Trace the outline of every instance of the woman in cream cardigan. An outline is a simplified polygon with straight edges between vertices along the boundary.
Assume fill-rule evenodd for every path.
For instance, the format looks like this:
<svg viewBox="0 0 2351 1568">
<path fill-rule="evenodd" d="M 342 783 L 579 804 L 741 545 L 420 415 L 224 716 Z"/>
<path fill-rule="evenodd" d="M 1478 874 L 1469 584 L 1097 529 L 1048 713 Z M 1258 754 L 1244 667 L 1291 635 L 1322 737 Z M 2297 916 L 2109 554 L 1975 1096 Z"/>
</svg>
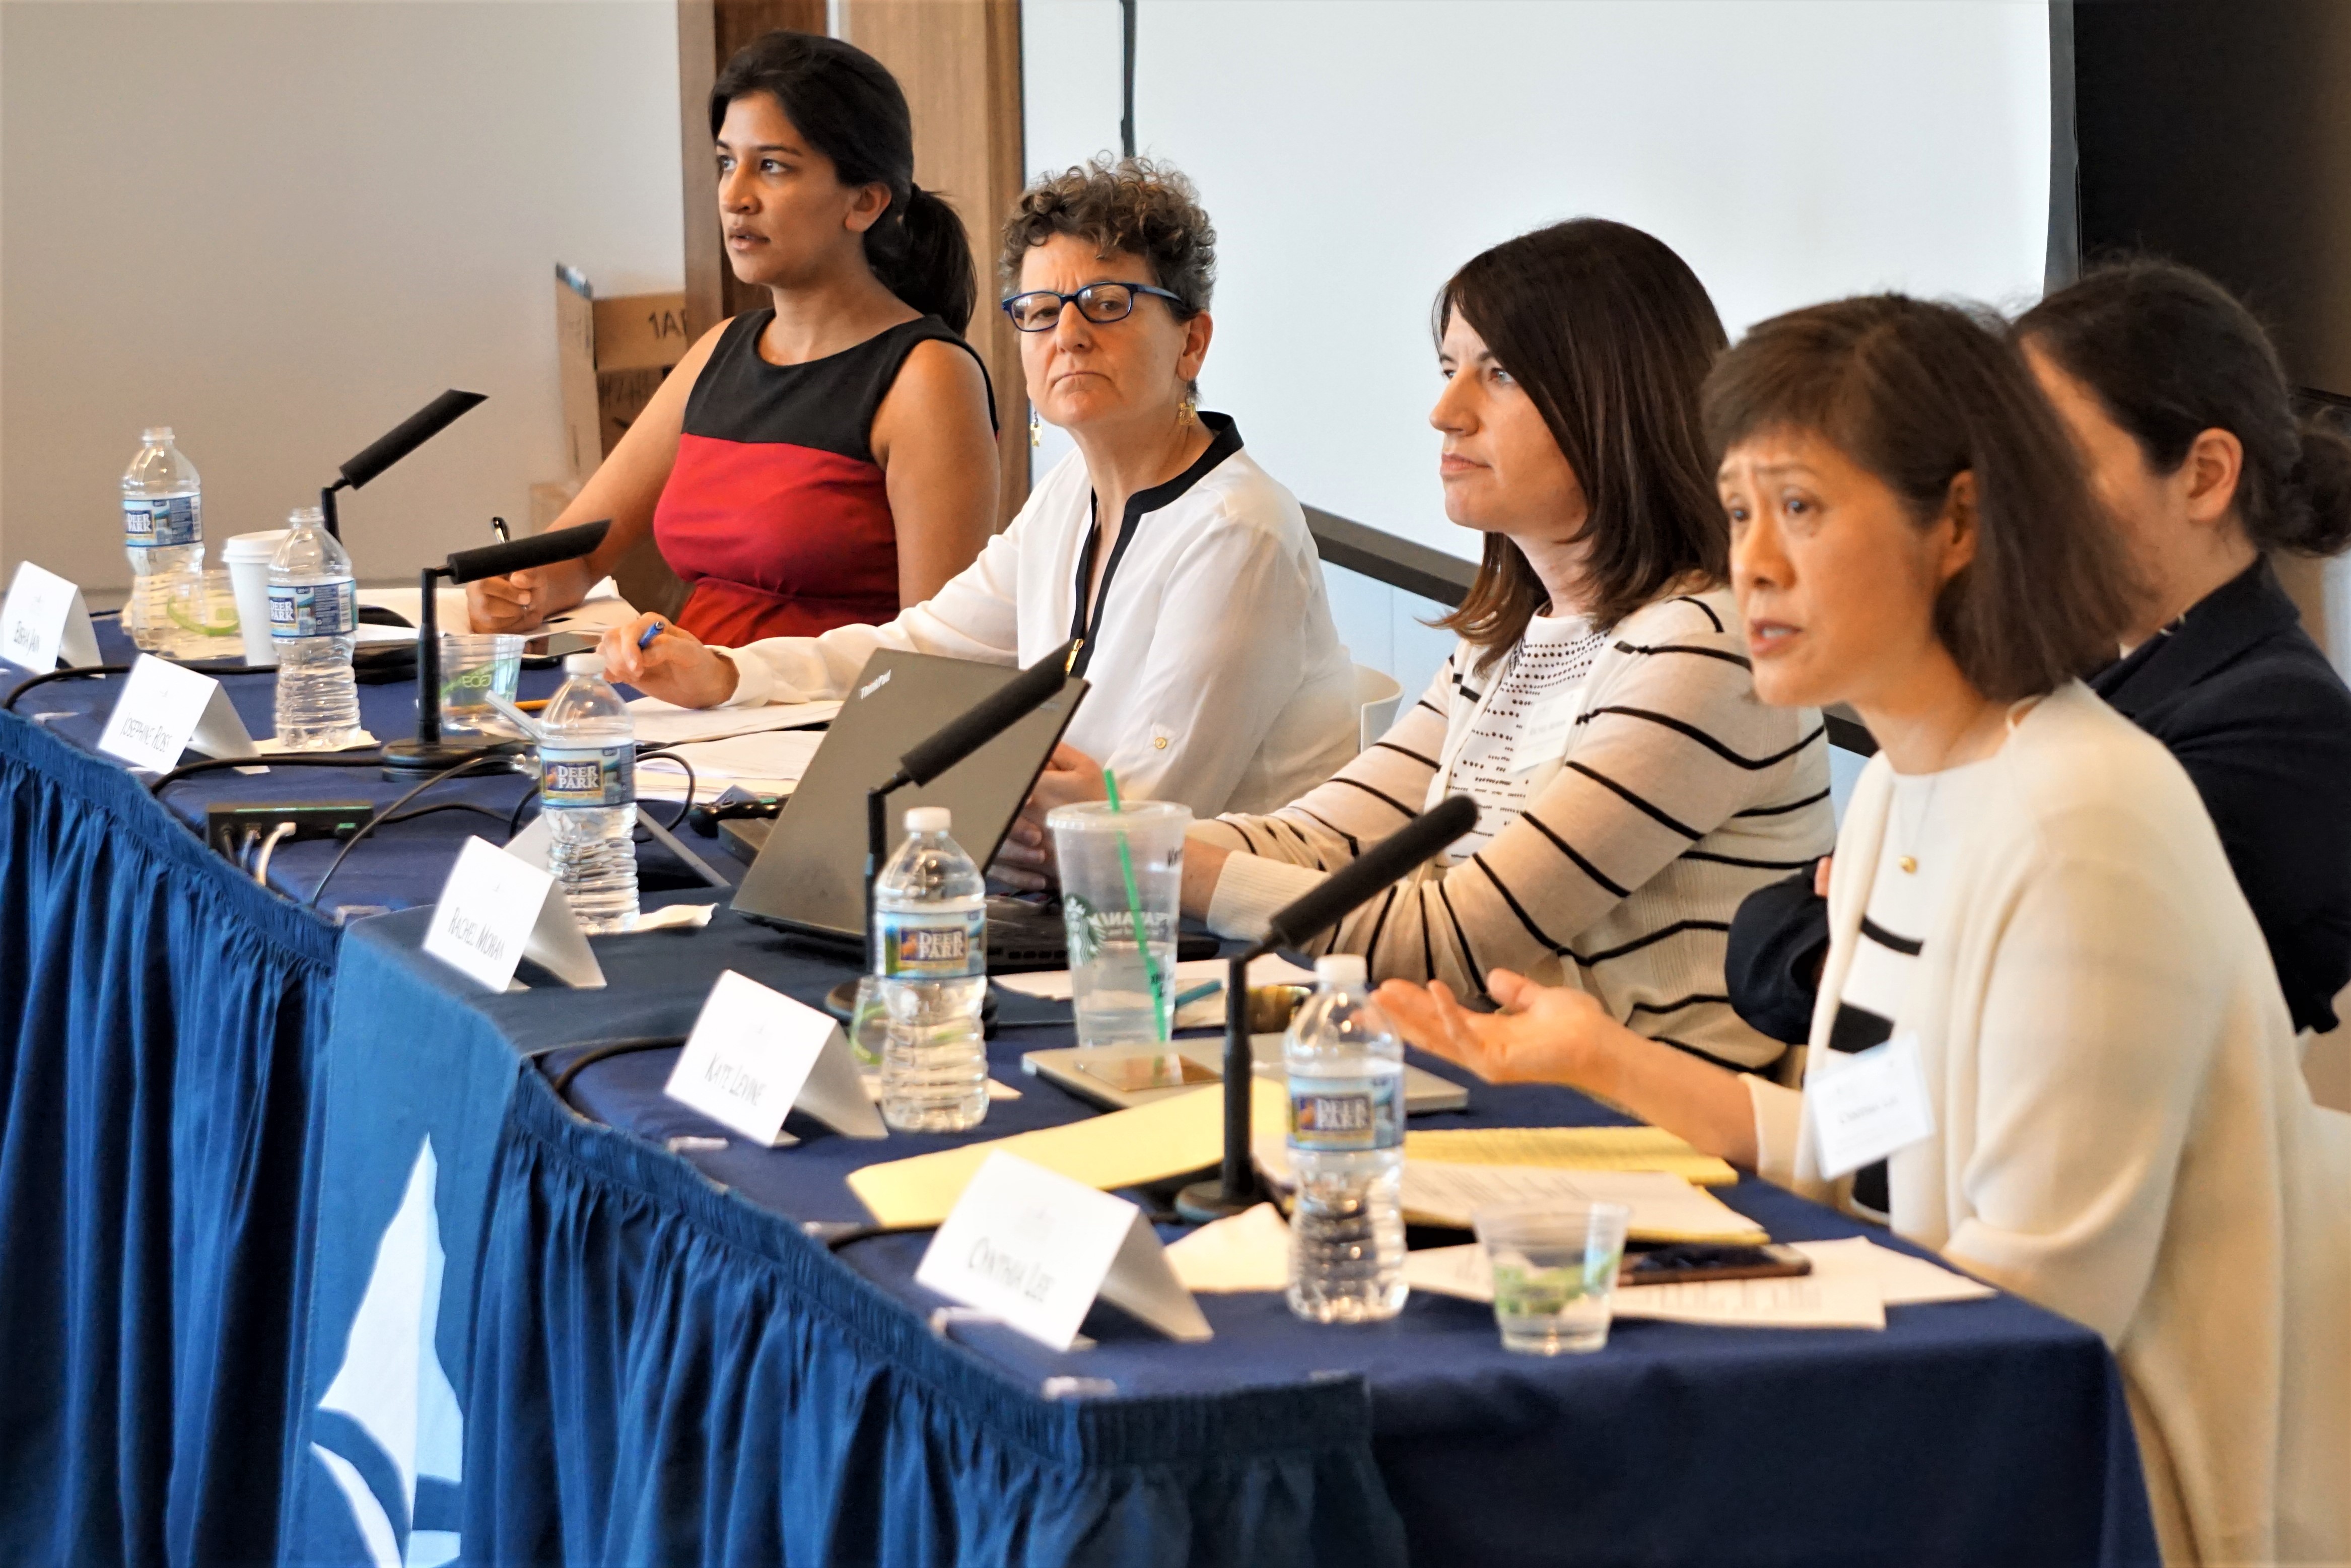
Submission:
<svg viewBox="0 0 2351 1568">
<path fill-rule="evenodd" d="M 1853 702 L 1882 745 L 1850 801 L 1829 881 L 1831 937 L 1802 1092 L 1728 1073 L 1622 1030 L 1577 994 L 1491 976 L 1502 1014 L 1473 1017 L 1442 990 L 1388 984 L 1380 994 L 1413 1039 L 1494 1079 L 1565 1082 L 1592 1091 L 1796 1191 L 1850 1205 L 1872 1170 L 1844 1130 L 1886 1130 L 1876 1200 L 1897 1232 L 2105 1335 L 2123 1370 L 2165 1557 L 2171 1563 L 2340 1563 L 2351 1542 L 2351 1119 L 2313 1106 L 2268 952 L 2190 782 L 2164 747 L 2097 701 L 2075 677 L 2106 659 L 2125 612 L 2116 549 L 2015 349 L 1953 308 L 1884 296 L 1817 307 L 1758 326 L 1709 379 L 1707 418 L 1733 534 L 1733 572 L 1761 696 L 1779 704 Z M 1838 1077 L 1863 1065 L 1884 1072 L 1896 1114 L 1868 1118 Z"/>
</svg>

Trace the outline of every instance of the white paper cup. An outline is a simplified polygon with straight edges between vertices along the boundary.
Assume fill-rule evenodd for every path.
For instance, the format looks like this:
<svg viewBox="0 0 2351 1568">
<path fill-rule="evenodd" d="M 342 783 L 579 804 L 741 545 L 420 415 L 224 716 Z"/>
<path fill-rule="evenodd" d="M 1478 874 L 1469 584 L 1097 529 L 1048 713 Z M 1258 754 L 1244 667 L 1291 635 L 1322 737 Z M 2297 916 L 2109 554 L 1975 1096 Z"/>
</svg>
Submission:
<svg viewBox="0 0 2351 1568">
<path fill-rule="evenodd" d="M 290 530 L 281 528 L 241 534 L 228 538 L 222 547 L 220 559 L 229 575 L 237 612 L 246 664 L 256 666 L 272 666 L 276 664 L 268 615 L 267 593 L 269 563 Z"/>
</svg>

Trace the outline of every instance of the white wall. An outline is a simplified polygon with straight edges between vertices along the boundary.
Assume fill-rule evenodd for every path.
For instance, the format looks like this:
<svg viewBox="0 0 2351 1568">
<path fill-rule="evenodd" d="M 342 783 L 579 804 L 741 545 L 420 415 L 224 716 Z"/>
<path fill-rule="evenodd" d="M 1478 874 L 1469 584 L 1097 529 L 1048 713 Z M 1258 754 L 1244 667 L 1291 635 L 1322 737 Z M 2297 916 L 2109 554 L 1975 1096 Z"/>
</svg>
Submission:
<svg viewBox="0 0 2351 1568">
<path fill-rule="evenodd" d="M 1427 329 L 1430 304 L 1446 277 L 1480 248 L 1548 221 L 1590 213 L 1642 225 L 1677 247 L 1708 287 L 1732 334 L 1770 313 L 1844 293 L 1886 287 L 2018 304 L 2038 297 L 2046 243 L 2049 16 L 2039 0 L 1141 0 L 1136 112 L 1140 150 L 1169 159 L 1195 178 L 1218 230 L 1221 273 L 1204 400 L 1236 415 L 1257 457 L 1309 504 L 1470 558 L 1478 541 L 1444 519 L 1426 411 L 1438 388 Z M 1027 163 L 1055 167 L 1118 144 L 1120 31 L 1115 0 L 1025 0 Z M 1395 673 L 1410 685 L 1434 664 L 1413 618 L 1427 607 L 1333 571 L 1333 596 L 1364 662 L 1384 612 Z"/>
<path fill-rule="evenodd" d="M 486 541 L 488 516 L 526 517 L 527 486 L 563 474 L 552 296 L 554 262 L 580 265 L 605 294 L 676 287 L 682 276 L 675 19 L 672 0 L 542 3 L 7 3 L 0 19 L 0 557 L 30 559 L 97 588 L 124 581 L 116 486 L 146 423 L 171 423 L 204 478 L 208 538 L 277 525 L 349 456 L 448 385 L 483 392 L 491 401 L 341 507 L 361 578 L 397 578 L 453 549 Z"/>
</svg>

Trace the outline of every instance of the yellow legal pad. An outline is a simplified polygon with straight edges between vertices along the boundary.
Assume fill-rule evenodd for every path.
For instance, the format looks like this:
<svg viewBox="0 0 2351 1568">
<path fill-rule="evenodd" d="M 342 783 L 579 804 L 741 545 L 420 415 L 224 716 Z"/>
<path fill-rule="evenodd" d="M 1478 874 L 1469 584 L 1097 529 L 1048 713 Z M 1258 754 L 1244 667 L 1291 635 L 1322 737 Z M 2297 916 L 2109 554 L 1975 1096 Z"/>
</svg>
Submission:
<svg viewBox="0 0 2351 1568">
<path fill-rule="evenodd" d="M 1222 1155 L 1223 1092 L 1219 1085 L 1066 1124 L 864 1167 L 849 1176 L 847 1184 L 882 1226 L 935 1226 L 946 1218 L 969 1180 L 990 1152 L 1000 1149 L 1103 1191 L 1158 1180 L 1216 1165 Z M 1285 1126 L 1289 1104 L 1281 1083 L 1255 1077 L 1251 1119 L 1257 1130 Z"/>
<path fill-rule="evenodd" d="M 1735 1168 L 1659 1127 L 1630 1126 L 1483 1128 L 1406 1132 L 1405 1149 L 1407 1159 L 1462 1165 L 1525 1166 L 1590 1171 L 1634 1171 L 1670 1173 L 1700 1186 L 1733 1186 L 1739 1178 Z"/>
</svg>

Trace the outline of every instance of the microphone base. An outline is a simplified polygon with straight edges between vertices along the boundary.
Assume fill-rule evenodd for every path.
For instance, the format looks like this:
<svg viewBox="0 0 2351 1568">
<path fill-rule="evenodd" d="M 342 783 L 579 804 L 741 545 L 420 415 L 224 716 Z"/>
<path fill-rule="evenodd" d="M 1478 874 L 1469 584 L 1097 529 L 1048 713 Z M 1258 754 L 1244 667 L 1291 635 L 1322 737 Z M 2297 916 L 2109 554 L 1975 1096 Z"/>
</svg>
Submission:
<svg viewBox="0 0 2351 1568">
<path fill-rule="evenodd" d="M 458 765 L 481 750 L 481 742 L 464 744 L 446 741 L 429 743 L 410 739 L 384 745 L 381 775 L 390 781 L 413 783 Z"/>
<path fill-rule="evenodd" d="M 1179 1217 L 1188 1222 L 1206 1223 L 1239 1214 L 1267 1199 L 1254 1183 L 1238 1198 L 1228 1196 L 1220 1177 L 1192 1184 L 1181 1189 L 1175 1199 L 1175 1207 Z"/>
</svg>

